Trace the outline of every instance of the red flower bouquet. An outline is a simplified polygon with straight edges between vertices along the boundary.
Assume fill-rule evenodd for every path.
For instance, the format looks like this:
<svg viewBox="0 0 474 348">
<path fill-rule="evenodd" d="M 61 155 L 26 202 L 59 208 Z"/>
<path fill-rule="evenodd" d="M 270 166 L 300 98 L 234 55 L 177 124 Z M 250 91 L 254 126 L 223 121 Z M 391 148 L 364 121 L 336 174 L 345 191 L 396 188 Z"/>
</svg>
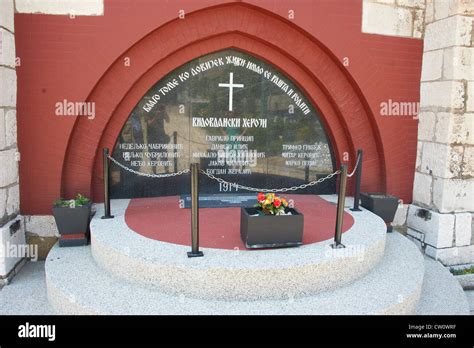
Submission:
<svg viewBox="0 0 474 348">
<path fill-rule="evenodd" d="M 261 208 L 262 212 L 267 215 L 285 215 L 285 208 L 288 207 L 288 203 L 286 199 L 278 196 L 273 193 L 269 193 L 265 194 L 260 192 L 257 197 L 257 202 L 254 206 Z"/>
</svg>

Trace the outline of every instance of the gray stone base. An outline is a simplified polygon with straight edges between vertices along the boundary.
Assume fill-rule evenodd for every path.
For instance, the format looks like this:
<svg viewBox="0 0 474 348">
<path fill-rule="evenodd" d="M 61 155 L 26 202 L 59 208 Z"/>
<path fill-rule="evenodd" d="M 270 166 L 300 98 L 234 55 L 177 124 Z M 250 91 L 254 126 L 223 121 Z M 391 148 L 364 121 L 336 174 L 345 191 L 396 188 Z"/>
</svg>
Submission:
<svg viewBox="0 0 474 348">
<path fill-rule="evenodd" d="M 408 208 L 407 221 L 407 234 L 415 243 L 427 255 L 447 266 L 474 263 L 474 245 L 472 245 L 472 238 L 474 235 L 472 232 L 472 214 L 467 212 L 455 213 L 439 213 L 413 204 Z"/>
<path fill-rule="evenodd" d="M 23 267 L 27 261 L 27 260 L 28 259 L 24 258 L 19 261 L 18 262 L 8 274 L 3 276 L 0 276 L 0 288 L 10 283 L 13 278 L 18 274 Z"/>
<path fill-rule="evenodd" d="M 0 315 L 50 315 L 59 314 L 50 305 L 47 299 L 45 276 L 44 262 L 27 262 L 19 275 L 15 277 L 12 283 L 0 290 Z M 425 258 L 424 262 L 425 274 L 421 291 L 420 300 L 416 309 L 416 315 L 441 315 L 445 314 L 454 315 L 465 315 L 469 313 L 465 295 L 459 290 L 460 286 L 454 278 L 444 267 L 437 262 L 429 258 Z M 464 293 L 471 299 L 472 308 L 474 309 L 474 291 Z M 186 302 L 187 297 L 178 298 L 183 302 Z M 121 305 L 116 308 L 119 313 L 124 301 Z M 126 282 L 122 282 L 122 286 L 128 286 Z M 128 294 L 128 298 L 135 297 Z M 105 289 L 110 292 L 110 287 Z M 98 289 L 93 287 L 95 292 Z M 155 312 L 159 312 L 158 307 Z M 153 312 L 152 308 L 149 312 Z"/>
<path fill-rule="evenodd" d="M 90 247 L 65 248 L 53 247 L 46 261 L 46 283 L 49 303 L 60 314 L 143 314 L 180 315 L 204 314 L 221 315 L 244 314 L 267 315 L 350 314 L 366 315 L 371 314 L 415 314 L 423 283 L 424 263 L 423 258 L 414 245 L 404 237 L 395 232 L 387 235 L 387 243 L 382 260 L 367 274 L 348 284 L 326 291 L 303 296 L 294 296 L 290 294 L 285 298 L 280 298 L 276 287 L 273 296 L 254 300 L 237 298 L 223 300 L 210 297 L 205 293 L 191 295 L 183 293 L 171 294 L 158 288 L 151 289 L 133 280 L 128 281 L 115 277 L 96 264 L 92 256 Z M 197 261 L 212 257 L 212 253 L 219 250 L 210 248 L 205 257 Z M 289 278 L 280 280 L 279 284 L 285 284 L 293 279 Z M 262 258 L 266 258 L 268 251 L 259 252 Z M 185 268 L 196 268 L 191 263 Z M 212 277 L 207 275 L 206 280 L 212 281 Z M 293 272 L 297 273 L 298 269 L 294 267 Z M 453 279 L 459 288 L 459 284 Z"/>
</svg>

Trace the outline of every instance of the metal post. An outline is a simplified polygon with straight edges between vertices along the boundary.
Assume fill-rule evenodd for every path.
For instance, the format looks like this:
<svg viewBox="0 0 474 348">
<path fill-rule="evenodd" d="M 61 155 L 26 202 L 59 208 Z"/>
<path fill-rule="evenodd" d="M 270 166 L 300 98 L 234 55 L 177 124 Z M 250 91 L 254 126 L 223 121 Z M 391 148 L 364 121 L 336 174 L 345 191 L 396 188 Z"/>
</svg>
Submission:
<svg viewBox="0 0 474 348">
<path fill-rule="evenodd" d="M 103 172 L 104 194 L 104 216 L 100 217 L 103 219 L 110 219 L 115 217 L 111 215 L 110 206 L 109 185 L 109 159 L 108 157 L 109 153 L 109 149 L 104 147 L 103 152 Z"/>
<path fill-rule="evenodd" d="M 341 243 L 343 219 L 345 202 L 345 197 L 347 177 L 347 166 L 343 164 L 341 167 L 341 172 L 339 184 L 339 189 L 337 205 L 337 211 L 335 233 L 334 242 L 331 246 L 334 248 L 345 248 L 345 246 Z"/>
<path fill-rule="evenodd" d="M 362 211 L 359 207 L 360 193 L 361 177 L 362 173 L 362 168 L 363 152 L 360 148 L 357 152 L 357 158 L 356 163 L 358 163 L 358 167 L 356 169 L 355 176 L 355 184 L 354 201 L 353 208 L 350 210 L 355 211 Z"/>
<path fill-rule="evenodd" d="M 191 252 L 187 253 L 188 257 L 199 257 L 204 256 L 203 252 L 199 250 L 199 186 L 199 163 L 192 163 L 190 167 L 191 171 L 191 234 L 192 248 Z"/>
<path fill-rule="evenodd" d="M 304 179 L 307 184 L 309 181 L 309 166 L 307 166 L 309 165 L 305 166 L 305 179 Z"/>
</svg>

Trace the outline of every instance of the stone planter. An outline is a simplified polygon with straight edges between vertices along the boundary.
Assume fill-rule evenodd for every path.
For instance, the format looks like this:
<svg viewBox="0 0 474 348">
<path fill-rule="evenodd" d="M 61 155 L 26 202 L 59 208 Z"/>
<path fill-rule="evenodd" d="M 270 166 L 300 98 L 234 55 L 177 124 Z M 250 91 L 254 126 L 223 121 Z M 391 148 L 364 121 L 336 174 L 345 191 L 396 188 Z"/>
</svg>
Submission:
<svg viewBox="0 0 474 348">
<path fill-rule="evenodd" d="M 88 244 L 89 234 L 89 225 L 91 214 L 92 203 L 88 203 L 88 204 L 74 208 L 55 206 L 52 209 L 58 230 L 60 234 L 59 245 L 60 247 L 71 246 L 80 246 Z"/>
<path fill-rule="evenodd" d="M 398 206 L 399 198 L 397 197 L 382 193 L 360 193 L 361 201 L 361 205 L 365 208 L 382 218 L 387 225 L 387 232 L 392 232 L 391 222 L 393 222 Z"/>
<path fill-rule="evenodd" d="M 304 216 L 294 208 L 287 208 L 293 215 L 261 215 L 255 216 L 259 210 L 258 208 L 241 208 L 241 223 L 240 228 L 241 238 L 247 248 L 267 248 L 290 247 L 298 246 L 302 244 Z"/>
</svg>

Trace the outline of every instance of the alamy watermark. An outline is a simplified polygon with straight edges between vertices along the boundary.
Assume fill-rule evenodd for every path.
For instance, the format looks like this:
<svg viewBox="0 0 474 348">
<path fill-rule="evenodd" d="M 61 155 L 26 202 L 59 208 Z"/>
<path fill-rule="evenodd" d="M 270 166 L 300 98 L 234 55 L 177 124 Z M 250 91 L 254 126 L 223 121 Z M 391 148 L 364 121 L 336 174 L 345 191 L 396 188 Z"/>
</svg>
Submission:
<svg viewBox="0 0 474 348">
<path fill-rule="evenodd" d="M 0 258 L 29 258 L 30 260 L 35 262 L 38 261 L 38 245 L 34 244 L 12 244 L 8 242 L 4 245 L 0 245 Z"/>
<path fill-rule="evenodd" d="M 55 114 L 58 116 L 84 116 L 90 119 L 95 119 L 95 102 L 74 102 L 64 99 L 64 100 L 55 104 Z"/>
<path fill-rule="evenodd" d="M 217 163 L 221 166 L 227 165 L 230 166 L 244 166 L 253 167 L 257 166 L 257 162 L 258 154 L 257 150 L 240 150 L 225 148 L 227 149 L 221 149 L 217 151 Z"/>
<path fill-rule="evenodd" d="M 391 99 L 387 99 L 389 100 L 384 102 L 380 103 L 380 116 L 409 116 L 417 120 L 419 114 L 420 106 L 420 102 L 407 102 L 395 101 Z"/>
<path fill-rule="evenodd" d="M 354 245 L 348 245 L 344 248 L 333 248 L 329 245 L 325 245 L 325 257 L 333 259 L 338 258 L 353 258 L 359 261 L 363 261 L 365 256 L 365 245 L 359 244 Z"/>
<path fill-rule="evenodd" d="M 31 324 L 27 321 L 24 325 L 19 325 L 18 330 L 18 338 L 45 338 L 49 341 L 55 341 L 56 335 L 56 325 L 43 325 Z"/>
</svg>

